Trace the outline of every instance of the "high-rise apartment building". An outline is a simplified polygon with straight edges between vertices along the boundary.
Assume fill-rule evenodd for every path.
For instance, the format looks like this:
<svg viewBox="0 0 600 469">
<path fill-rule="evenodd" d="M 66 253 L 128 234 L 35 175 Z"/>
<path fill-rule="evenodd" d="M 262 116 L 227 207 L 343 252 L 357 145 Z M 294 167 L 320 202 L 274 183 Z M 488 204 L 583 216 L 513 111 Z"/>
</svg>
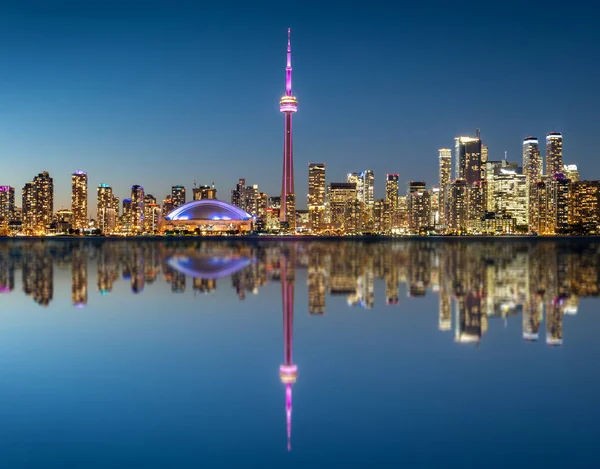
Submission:
<svg viewBox="0 0 600 469">
<path fill-rule="evenodd" d="M 538 139 L 530 136 L 525 138 L 523 142 L 523 172 L 526 178 L 526 207 L 529 230 L 536 231 L 534 225 L 540 227 L 538 214 L 533 213 L 537 206 L 539 199 L 537 192 L 538 188 L 537 183 L 540 179 L 542 171 L 542 167 Z"/>
<path fill-rule="evenodd" d="M 407 196 L 408 205 L 409 229 L 414 233 L 425 233 L 431 226 L 431 206 L 430 193 L 426 188 L 426 183 L 423 181 L 410 181 Z"/>
<path fill-rule="evenodd" d="M 22 226 L 24 231 L 29 233 L 36 229 L 37 222 L 36 211 L 36 194 L 34 182 L 27 182 L 22 189 Z"/>
<path fill-rule="evenodd" d="M 100 183 L 97 189 L 97 219 L 98 227 L 103 233 L 107 234 L 111 233 L 116 229 L 118 216 L 119 216 L 119 204 L 118 199 L 114 196 L 112 188 L 108 184 Z"/>
<path fill-rule="evenodd" d="M 571 183 L 571 189 L 569 209 L 569 224 L 572 230 L 577 234 L 585 234 L 596 235 L 600 234 L 600 181 L 577 181 Z"/>
<path fill-rule="evenodd" d="M 562 173 L 563 169 L 563 138 L 561 132 L 549 132 L 546 137 L 546 175 L 552 177 L 557 174 Z"/>
<path fill-rule="evenodd" d="M 448 222 L 447 216 L 448 196 L 449 187 L 452 180 L 452 150 L 450 149 L 444 148 L 439 150 L 439 181 L 440 191 L 439 210 L 440 214 L 439 216 L 441 225 L 446 225 Z"/>
<path fill-rule="evenodd" d="M 455 179 L 450 185 L 448 193 L 448 224 L 451 229 L 457 231 L 466 231 L 468 226 L 468 183 L 463 179 Z"/>
<path fill-rule="evenodd" d="M 73 229 L 78 230 L 82 230 L 88 227 L 87 207 L 88 187 L 87 189 L 88 177 L 86 172 L 79 170 L 72 174 L 71 210 L 73 214 Z"/>
<path fill-rule="evenodd" d="M 313 232 L 319 232 L 324 228 L 325 220 L 325 206 L 326 184 L 326 167 L 325 163 L 309 163 L 308 180 L 309 184 L 308 191 L 308 206 L 310 227 Z"/>
<path fill-rule="evenodd" d="M 48 172 L 43 172 L 34 177 L 32 182 L 25 184 L 23 191 L 23 203 L 22 207 L 23 219 L 23 227 L 26 231 L 38 234 L 44 234 L 48 226 L 52 221 L 53 213 L 53 181 Z"/>
<path fill-rule="evenodd" d="M 176 186 L 172 186 L 171 193 L 171 197 L 173 201 L 174 208 L 177 208 L 186 203 L 186 190 L 184 186 L 178 185 L 174 185 Z"/>
<path fill-rule="evenodd" d="M 398 209 L 399 184 L 399 174 L 386 174 L 386 188 L 385 201 L 393 212 Z"/>
<path fill-rule="evenodd" d="M 261 192 L 257 196 L 257 203 L 256 226 L 257 231 L 263 231 L 267 229 L 268 205 L 268 194 Z"/>
<path fill-rule="evenodd" d="M 170 195 L 167 195 L 163 201 L 161 214 L 163 218 L 175 209 L 173 200 Z"/>
<path fill-rule="evenodd" d="M 144 199 L 144 232 L 148 233 L 152 233 L 158 229 L 158 224 L 160 220 L 160 208 L 157 204 L 156 198 L 151 194 L 145 194 Z"/>
<path fill-rule="evenodd" d="M 231 192 L 231 204 L 243 209 L 245 209 L 245 196 L 246 182 L 245 178 L 239 178 L 238 182 L 235 188 Z"/>
<path fill-rule="evenodd" d="M 132 199 L 130 198 L 125 198 L 122 202 L 122 214 L 121 218 L 120 227 L 121 231 L 125 233 L 131 233 L 134 229 L 134 223 L 135 215 L 133 210 Z"/>
<path fill-rule="evenodd" d="M 356 218 L 355 210 L 356 212 L 357 192 L 356 183 L 329 183 L 327 193 L 327 203 L 329 211 L 329 216 L 331 227 L 336 230 L 346 231 L 350 223 L 350 219 Z"/>
<path fill-rule="evenodd" d="M 201 186 L 193 188 L 193 200 L 198 200 L 209 199 L 213 200 L 216 199 L 216 195 L 217 191 L 213 184 L 212 186 L 206 185 L 201 185 Z"/>
<path fill-rule="evenodd" d="M 460 179 L 465 179 L 469 185 L 475 182 L 481 181 L 482 177 L 482 145 L 479 137 L 466 137 L 462 136 L 455 138 L 455 150 L 456 172 L 456 177 Z"/>
<path fill-rule="evenodd" d="M 8 186 L 0 186 L 0 220 L 9 221 L 13 219 L 15 208 L 15 194 L 14 187 Z"/>
<path fill-rule="evenodd" d="M 145 195 L 143 186 L 137 185 L 133 185 L 131 191 L 131 228 L 133 232 L 144 232 L 144 201 Z M 183 187 L 183 203 L 185 203 L 185 190 Z"/>
<path fill-rule="evenodd" d="M 569 202 L 571 181 L 566 178 L 562 173 L 556 173 L 551 183 L 552 193 L 554 233 L 559 234 L 566 234 L 569 230 Z"/>
<path fill-rule="evenodd" d="M 577 165 L 573 164 L 568 164 L 570 165 L 564 165 L 563 168 L 563 173 L 567 179 L 568 179 L 573 183 L 580 181 L 580 177 Z"/>
<path fill-rule="evenodd" d="M 36 195 L 36 216 L 39 227 L 37 228 L 42 231 L 45 231 L 46 227 L 51 223 L 54 211 L 54 192 L 53 181 L 48 172 L 42 172 L 33 179 Z"/>
<path fill-rule="evenodd" d="M 245 187 L 244 197 L 243 210 L 252 215 L 255 216 L 257 215 L 258 207 L 258 196 L 259 192 L 258 185 L 254 184 L 254 185 Z"/>
</svg>

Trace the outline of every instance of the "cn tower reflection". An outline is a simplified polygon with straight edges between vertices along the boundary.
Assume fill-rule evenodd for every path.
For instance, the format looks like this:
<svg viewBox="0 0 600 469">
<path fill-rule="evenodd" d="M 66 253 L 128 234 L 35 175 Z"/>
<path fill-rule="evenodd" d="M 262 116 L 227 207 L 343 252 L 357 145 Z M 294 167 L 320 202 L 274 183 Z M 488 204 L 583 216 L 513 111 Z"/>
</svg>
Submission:
<svg viewBox="0 0 600 469">
<path fill-rule="evenodd" d="M 286 417 L 287 439 L 287 450 L 291 451 L 292 409 L 292 384 L 296 382 L 297 376 L 297 366 L 293 362 L 292 352 L 293 340 L 293 314 L 295 271 L 295 250 L 287 251 L 282 251 L 280 258 L 280 275 L 282 290 L 283 318 L 284 346 L 284 362 L 280 367 L 280 378 L 282 383 L 285 384 L 285 401 Z"/>
</svg>

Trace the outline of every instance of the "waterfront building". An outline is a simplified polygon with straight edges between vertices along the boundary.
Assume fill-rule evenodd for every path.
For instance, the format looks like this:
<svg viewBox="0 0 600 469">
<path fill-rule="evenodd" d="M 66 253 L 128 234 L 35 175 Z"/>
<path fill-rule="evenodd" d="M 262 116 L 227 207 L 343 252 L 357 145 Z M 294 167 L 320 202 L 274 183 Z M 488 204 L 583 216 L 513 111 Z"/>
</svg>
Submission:
<svg viewBox="0 0 600 469">
<path fill-rule="evenodd" d="M 200 200 L 207 199 L 212 200 L 216 199 L 216 195 L 217 191 L 213 184 L 212 186 L 206 185 L 202 185 L 198 187 L 193 188 L 193 200 Z"/>
<path fill-rule="evenodd" d="M 325 222 L 325 207 L 326 185 L 326 167 L 325 163 L 309 163 L 308 178 L 309 182 L 308 193 L 308 206 L 310 227 L 313 232 L 319 232 L 324 228 Z"/>
<path fill-rule="evenodd" d="M 542 171 L 542 167 L 538 138 L 530 136 L 525 138 L 523 142 L 523 172 L 526 177 L 526 196 L 527 200 L 526 205 L 528 224 L 530 230 L 535 231 L 535 226 L 539 226 L 539 220 L 538 215 L 535 211 L 539 200 L 537 183 L 540 179 Z"/>
<path fill-rule="evenodd" d="M 174 208 L 178 208 L 187 202 L 186 194 L 186 190 L 184 186 L 180 185 L 176 185 L 171 187 L 171 200 L 172 198 Z M 132 198 L 133 200 L 133 195 Z"/>
<path fill-rule="evenodd" d="M 462 179 L 455 179 L 450 185 L 448 199 L 448 224 L 450 229 L 454 231 L 462 232 L 467 230 L 468 222 L 468 186 L 466 180 Z"/>
<path fill-rule="evenodd" d="M 145 195 L 143 186 L 137 185 L 133 185 L 131 191 L 131 228 L 133 232 L 143 232 L 144 228 L 144 199 Z M 183 197 L 185 197 L 185 189 L 183 189 Z"/>
<path fill-rule="evenodd" d="M 135 214 L 133 210 L 132 199 L 130 198 L 125 198 L 122 202 L 122 214 L 120 224 L 120 231 L 123 233 L 130 233 L 134 230 L 133 226 L 135 219 Z"/>
<path fill-rule="evenodd" d="M 479 136 L 474 138 L 461 136 L 455 138 L 455 147 L 456 177 L 459 179 L 465 179 L 469 185 L 475 182 L 481 181 L 482 177 L 482 146 Z"/>
<path fill-rule="evenodd" d="M 255 185 L 245 187 L 243 209 L 244 210 L 249 213 L 253 216 L 256 216 L 258 207 L 257 208 L 259 190 L 258 189 L 258 184 L 253 184 Z"/>
<path fill-rule="evenodd" d="M 119 204 L 118 199 L 115 198 L 112 188 L 108 184 L 100 183 L 97 189 L 97 219 L 98 227 L 102 233 L 107 234 L 111 233 L 116 229 L 117 221 L 119 214 Z"/>
<path fill-rule="evenodd" d="M 570 165 L 564 165 L 563 168 L 563 173 L 567 179 L 568 179 L 573 183 L 580 181 L 580 177 L 577 165 L 573 164 L 568 164 Z"/>
<path fill-rule="evenodd" d="M 327 193 L 327 202 L 329 213 L 330 225 L 333 230 L 337 230 L 345 232 L 347 225 L 350 225 L 349 219 L 352 219 L 352 226 L 355 222 L 356 218 L 356 211 L 360 209 L 356 196 L 357 191 L 355 183 L 329 183 Z"/>
<path fill-rule="evenodd" d="M 396 211 L 398 207 L 399 185 L 399 174 L 386 174 L 386 187 L 385 200 L 392 211 Z"/>
<path fill-rule="evenodd" d="M 571 183 L 571 191 L 569 205 L 569 224 L 571 229 L 576 234 L 585 234 L 596 235 L 600 234 L 600 181 L 577 181 Z"/>
<path fill-rule="evenodd" d="M 33 178 L 32 182 L 25 184 L 23 191 L 22 205 L 23 215 L 23 229 L 28 233 L 42 235 L 46 233 L 48 227 L 52 221 L 53 215 L 53 198 L 54 194 L 53 187 L 53 181 L 48 172 L 42 172 Z"/>
<path fill-rule="evenodd" d="M 441 224 L 443 228 L 448 222 L 447 216 L 448 204 L 448 193 L 451 182 L 452 170 L 452 149 L 443 148 L 439 150 L 439 185 L 440 189 L 439 212 L 440 225 Z"/>
<path fill-rule="evenodd" d="M 79 170 L 72 173 L 71 210 L 73 214 L 73 229 L 78 230 L 82 230 L 88 227 L 87 204 L 88 200 L 88 177 L 86 172 Z"/>
<path fill-rule="evenodd" d="M 57 211 L 55 216 L 57 228 L 57 232 L 62 233 L 68 233 L 74 226 L 74 215 L 72 210 L 66 209 L 62 209 Z"/>
<path fill-rule="evenodd" d="M 409 228 L 412 233 L 423 234 L 427 232 L 431 226 L 431 200 L 430 193 L 426 188 L 426 183 L 423 181 L 410 181 L 407 195 L 409 224 Z"/>
<path fill-rule="evenodd" d="M 167 215 L 175 208 L 173 200 L 170 195 L 167 195 L 163 201 L 161 214 L 163 217 Z"/>
<path fill-rule="evenodd" d="M 161 220 L 159 228 L 161 232 L 169 231 L 188 232 L 195 232 L 201 234 L 239 234 L 249 232 L 252 228 L 253 220 L 251 215 L 237 207 L 222 201 L 207 199 L 203 199 L 198 201 L 192 201 L 174 210 Z"/>
<path fill-rule="evenodd" d="M 563 172 L 563 138 L 561 132 L 549 132 L 546 137 L 546 175 L 552 177 Z"/>
<path fill-rule="evenodd" d="M 0 220 L 9 221 L 13 219 L 15 210 L 15 192 L 14 187 L 8 186 L 0 186 Z"/>
<path fill-rule="evenodd" d="M 296 208 L 294 184 L 293 153 L 292 116 L 297 111 L 298 101 L 292 94 L 292 77 L 290 28 L 288 31 L 287 55 L 286 70 L 286 89 L 285 94 L 280 101 L 280 110 L 284 115 L 284 143 L 282 181 L 280 221 L 283 229 L 293 232 L 295 231 L 295 212 Z"/>
<path fill-rule="evenodd" d="M 488 188 L 487 211 L 490 212 L 507 214 L 516 220 L 516 225 L 522 227 L 526 230 L 528 225 L 527 196 L 527 175 L 517 173 L 517 168 L 505 165 L 495 168 L 497 169 L 489 179 L 487 179 Z"/>
<path fill-rule="evenodd" d="M 245 198 L 246 182 L 245 178 L 239 178 L 235 188 L 231 192 L 231 204 L 240 208 L 244 210 Z"/>
<path fill-rule="evenodd" d="M 266 193 L 260 192 L 257 197 L 257 207 L 256 222 L 255 226 L 256 230 L 260 231 L 264 231 L 267 229 L 268 219 L 268 196 Z"/>
</svg>

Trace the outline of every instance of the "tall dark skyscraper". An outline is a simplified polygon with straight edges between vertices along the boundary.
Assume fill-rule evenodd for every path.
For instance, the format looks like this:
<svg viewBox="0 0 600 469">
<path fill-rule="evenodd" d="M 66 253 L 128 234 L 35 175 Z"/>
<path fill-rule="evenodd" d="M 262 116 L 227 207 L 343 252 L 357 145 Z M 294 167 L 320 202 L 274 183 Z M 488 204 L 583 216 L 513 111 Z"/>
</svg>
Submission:
<svg viewBox="0 0 600 469">
<path fill-rule="evenodd" d="M 292 78 L 290 30 L 288 29 L 287 61 L 286 70 L 286 90 L 285 94 L 280 101 L 280 112 L 284 113 L 285 119 L 284 142 L 283 167 L 281 201 L 280 218 L 280 222 L 286 222 L 292 232 L 295 228 L 295 201 L 294 182 L 293 159 L 292 122 L 292 116 L 297 110 L 297 100 L 292 94 Z"/>
<path fill-rule="evenodd" d="M 172 186 L 171 194 L 171 198 L 173 201 L 174 208 L 177 208 L 186 203 L 186 191 L 185 187 L 180 185 L 175 185 L 177 186 Z"/>
<path fill-rule="evenodd" d="M 479 137 L 459 137 L 455 138 L 456 164 L 456 179 L 465 179 L 469 185 L 475 182 L 481 181 L 482 177 L 482 147 L 480 138 Z"/>
</svg>

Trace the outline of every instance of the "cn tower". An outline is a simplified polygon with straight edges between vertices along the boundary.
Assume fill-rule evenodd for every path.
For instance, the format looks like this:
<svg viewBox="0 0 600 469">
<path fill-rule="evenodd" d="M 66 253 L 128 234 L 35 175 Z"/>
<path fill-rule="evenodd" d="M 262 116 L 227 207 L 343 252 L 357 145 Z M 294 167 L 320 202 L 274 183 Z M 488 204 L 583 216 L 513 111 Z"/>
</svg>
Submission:
<svg viewBox="0 0 600 469">
<path fill-rule="evenodd" d="M 283 165 L 282 188 L 280 204 L 280 222 L 287 226 L 288 231 L 295 231 L 295 200 L 294 183 L 293 160 L 292 123 L 292 114 L 297 111 L 297 100 L 292 94 L 292 78 L 290 30 L 288 28 L 287 62 L 286 69 L 286 90 L 285 94 L 280 101 L 280 112 L 284 113 L 285 119 L 284 144 Z"/>
</svg>

